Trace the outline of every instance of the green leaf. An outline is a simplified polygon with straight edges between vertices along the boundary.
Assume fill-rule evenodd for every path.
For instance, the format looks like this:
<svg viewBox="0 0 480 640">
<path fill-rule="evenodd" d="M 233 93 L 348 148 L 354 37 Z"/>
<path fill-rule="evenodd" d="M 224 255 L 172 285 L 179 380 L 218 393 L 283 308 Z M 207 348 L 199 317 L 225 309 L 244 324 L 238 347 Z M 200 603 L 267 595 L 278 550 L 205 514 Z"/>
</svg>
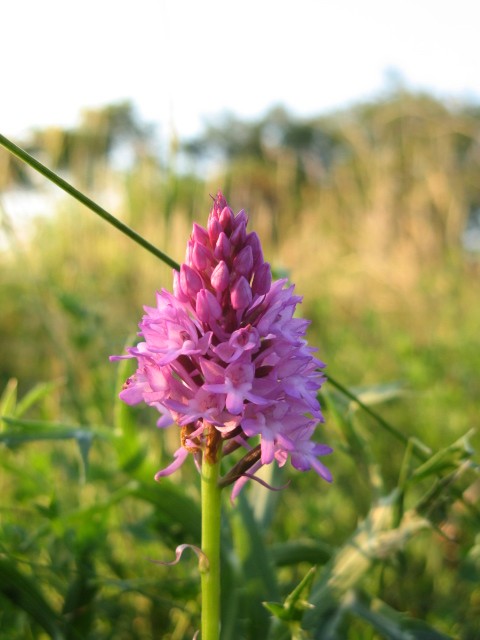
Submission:
<svg viewBox="0 0 480 640">
<path fill-rule="evenodd" d="M 199 504 L 187 495 L 181 488 L 167 479 L 162 479 L 160 483 L 155 483 L 152 478 L 151 482 L 133 481 L 128 485 L 128 494 L 155 506 L 156 510 L 155 516 L 161 526 L 170 527 L 176 531 L 177 538 L 184 542 L 200 540 L 201 528 L 201 517 Z"/>
<path fill-rule="evenodd" d="M 8 381 L 6 386 L 0 398 L 0 416 L 9 415 L 14 415 L 17 399 L 17 393 L 18 383 L 16 379 L 13 378 Z"/>
<path fill-rule="evenodd" d="M 337 389 L 344 398 L 352 402 L 347 406 L 351 409 L 356 408 L 356 404 L 368 415 L 375 420 L 378 425 L 399 441 L 406 445 L 408 441 L 408 437 L 401 431 L 388 422 L 381 416 L 377 413 L 367 404 L 360 399 L 360 397 L 350 390 L 329 374 L 328 377 L 328 382 Z M 422 459 L 425 459 L 424 452 L 421 450 L 414 449 L 414 453 Z M 365 394 L 366 390 L 365 389 L 359 392 Z M 375 396 L 378 397 L 378 392 Z M 369 399 L 367 394 L 367 400 Z"/>
<path fill-rule="evenodd" d="M 305 610 L 313 608 L 313 605 L 308 602 L 308 596 L 312 586 L 316 571 L 316 567 L 312 567 L 301 581 L 287 597 L 283 604 L 274 602 L 263 602 L 264 606 L 276 617 L 285 622 L 299 622 Z"/>
<path fill-rule="evenodd" d="M 354 393 L 357 399 L 363 404 L 367 406 L 372 406 L 387 402 L 401 397 L 405 395 L 406 391 L 403 384 L 399 382 L 390 382 L 392 383 L 379 384 L 355 389 Z"/>
<path fill-rule="evenodd" d="M 311 564 L 322 565 L 326 563 L 331 557 L 333 553 L 333 549 L 328 545 L 318 540 L 294 540 L 284 543 L 278 543 L 269 547 L 270 556 L 276 567 L 296 565 L 302 562 L 307 562 Z"/>
<path fill-rule="evenodd" d="M 265 543 L 263 532 L 255 518 L 252 507 L 244 490 L 238 497 L 235 505 L 231 512 L 231 522 L 234 545 L 235 558 L 238 568 L 237 581 L 242 585 L 241 592 L 236 594 L 239 599 L 238 604 L 238 618 L 244 621 L 245 627 L 242 631 L 247 638 L 266 638 L 270 624 L 270 617 L 261 602 L 279 599 L 279 592 L 273 567 L 268 548 Z"/>
<path fill-rule="evenodd" d="M 326 390 L 324 393 L 324 402 L 326 409 L 337 423 L 345 440 L 344 446 L 349 457 L 353 460 L 361 475 L 369 479 L 370 486 L 376 489 L 377 496 L 384 493 L 383 482 L 378 467 L 378 463 L 373 459 L 372 451 L 367 439 L 360 428 L 356 406 L 344 407 L 342 410 L 342 401 L 337 394 L 332 394 Z"/>
<path fill-rule="evenodd" d="M 283 621 L 287 621 L 290 620 L 288 610 L 287 612 L 283 604 L 275 602 L 264 602 L 263 604 L 268 611 L 275 617 Z"/>
<path fill-rule="evenodd" d="M 472 429 L 459 439 L 450 445 L 433 454 L 426 462 L 419 467 L 411 474 L 410 479 L 416 481 L 422 480 L 433 475 L 439 475 L 447 471 L 451 471 L 457 468 L 466 460 L 472 457 L 475 452 L 470 443 L 469 439 L 476 431 Z"/>
<path fill-rule="evenodd" d="M 324 569 L 312 592 L 310 600 L 315 606 L 314 610 L 305 612 L 304 617 L 305 628 L 320 630 L 335 617 L 342 607 L 342 600 L 349 591 L 356 588 L 375 563 L 385 561 L 404 548 L 408 541 L 420 531 L 430 528 L 430 523 L 412 510 L 405 512 L 398 525 L 394 527 L 399 493 L 395 491 L 373 505 L 367 517 L 359 526 L 350 540 L 340 547 L 335 555 Z"/>
<path fill-rule="evenodd" d="M 17 445 L 35 441 L 52 440 L 59 440 L 74 439 L 78 441 L 91 441 L 95 436 L 104 439 L 109 439 L 113 437 L 112 433 L 107 429 L 99 427 L 92 427 L 78 426 L 48 421 L 32 420 L 28 420 L 4 416 L 2 416 L 2 420 L 11 428 L 0 433 L 0 441 L 8 445 Z"/>
<path fill-rule="evenodd" d="M 381 600 L 377 598 L 372 598 L 366 594 L 352 593 L 348 595 L 343 604 L 350 612 L 362 618 L 372 625 L 375 629 L 385 637 L 394 640 L 448 640 L 449 637 L 436 630 L 425 622 L 414 619 L 401 612 L 396 611 Z"/>
<path fill-rule="evenodd" d="M 0 443 L 2 442 L 7 446 L 19 446 L 34 442 L 43 441 L 75 440 L 79 449 L 82 465 L 82 472 L 81 481 L 85 480 L 88 468 L 88 459 L 92 444 L 96 437 L 107 439 L 113 438 L 113 434 L 106 429 L 98 427 L 87 427 L 67 425 L 63 423 L 49 422 L 51 421 L 28 420 L 3 416 L 3 421 L 10 427 L 0 433 Z"/>
<path fill-rule="evenodd" d="M 84 638 L 88 637 L 94 622 L 95 613 L 94 604 L 94 600 L 99 590 L 99 586 L 96 581 L 95 570 L 95 566 L 93 558 L 94 552 L 93 546 L 82 551 L 76 559 L 76 571 L 73 579 L 68 588 L 64 601 L 62 613 L 68 617 L 68 631 L 70 637 L 75 637 Z"/>
<path fill-rule="evenodd" d="M 19 418 L 23 415 L 35 404 L 42 400 L 49 395 L 56 389 L 63 385 L 63 380 L 37 384 L 29 391 L 28 391 L 18 403 L 14 415 Z M 0 412 L 0 415 L 4 415 L 4 412 Z"/>
</svg>

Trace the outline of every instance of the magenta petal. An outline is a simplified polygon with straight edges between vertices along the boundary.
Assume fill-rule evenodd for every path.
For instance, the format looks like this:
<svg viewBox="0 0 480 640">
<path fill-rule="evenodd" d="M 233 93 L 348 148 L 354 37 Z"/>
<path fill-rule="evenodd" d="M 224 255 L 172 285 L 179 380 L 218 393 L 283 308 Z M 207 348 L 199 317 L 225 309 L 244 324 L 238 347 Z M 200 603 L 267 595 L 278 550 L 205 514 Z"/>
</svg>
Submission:
<svg viewBox="0 0 480 640">
<path fill-rule="evenodd" d="M 256 267 L 262 263 L 263 263 L 263 255 L 260 240 L 258 236 L 255 232 L 250 232 L 246 237 L 245 243 L 250 246 L 251 246 L 253 255 L 254 266 Z"/>
<path fill-rule="evenodd" d="M 239 494 L 242 489 L 249 479 L 249 477 L 243 474 L 233 485 L 231 496 L 231 502 L 233 502 Z M 255 464 L 250 467 L 249 471 L 249 475 L 253 475 L 257 471 L 263 466 L 261 461 L 259 459 Z"/>
<path fill-rule="evenodd" d="M 327 455 L 333 453 L 333 449 L 327 445 L 318 443 L 319 444 L 315 444 L 312 450 L 314 455 L 316 456 L 323 455 Z"/>
<path fill-rule="evenodd" d="M 157 421 L 156 426 L 159 428 L 164 428 L 168 427 L 173 424 L 174 421 L 172 416 L 169 411 L 166 408 L 165 411 Z"/>
<path fill-rule="evenodd" d="M 180 272 L 180 282 L 183 293 L 189 296 L 193 297 L 203 286 L 202 278 L 200 276 L 196 271 L 185 264 L 182 264 Z"/>
<path fill-rule="evenodd" d="M 329 469 L 319 461 L 316 459 L 311 459 L 311 467 L 324 479 L 328 482 L 332 482 L 333 480 L 332 475 Z"/>
<path fill-rule="evenodd" d="M 209 219 L 207 224 L 208 228 L 208 234 L 211 243 L 214 247 L 218 239 L 219 235 L 222 231 L 222 227 L 218 220 L 211 216 Z"/>
<path fill-rule="evenodd" d="M 262 263 L 255 271 L 252 283 L 252 289 L 254 294 L 258 295 L 262 295 L 267 294 L 271 286 L 272 280 L 271 269 L 269 263 Z"/>
<path fill-rule="evenodd" d="M 196 223 L 194 223 L 191 237 L 196 246 L 202 246 L 206 247 L 209 243 L 209 238 L 207 230 L 202 227 Z"/>
<path fill-rule="evenodd" d="M 235 259 L 233 264 L 234 272 L 239 275 L 243 275 L 250 279 L 253 267 L 253 254 L 252 250 L 250 246 L 245 246 L 238 254 Z"/>
<path fill-rule="evenodd" d="M 261 439 L 261 460 L 262 464 L 269 464 L 273 461 L 274 457 L 274 443 L 273 439 L 266 437 L 264 432 Z"/>
<path fill-rule="evenodd" d="M 192 262 L 194 267 L 198 270 L 202 271 L 206 269 L 209 263 L 210 259 L 210 254 L 205 247 L 200 244 L 196 243 L 193 248 L 192 253 Z"/>
<path fill-rule="evenodd" d="M 168 466 L 164 469 L 157 472 L 154 477 L 157 482 L 160 478 L 168 476 L 175 472 L 185 461 L 188 456 L 188 451 L 181 446 L 174 454 L 175 460 Z"/>
<path fill-rule="evenodd" d="M 127 380 L 125 384 L 124 389 L 119 393 L 119 398 L 129 405 L 134 405 L 139 403 L 144 400 L 145 383 L 140 383 L 135 380 L 135 376 Z"/>
<path fill-rule="evenodd" d="M 231 251 L 231 244 L 226 234 L 222 231 L 219 236 L 217 240 L 214 252 L 214 256 L 219 260 L 229 258 Z"/>
<path fill-rule="evenodd" d="M 233 286 L 230 295 L 232 307 L 237 310 L 244 309 L 248 307 L 252 301 L 252 291 L 248 282 L 244 276 L 240 276 Z"/>
<path fill-rule="evenodd" d="M 222 259 L 217 265 L 212 273 L 210 280 L 213 287 L 218 293 L 222 293 L 227 287 L 229 283 L 230 278 L 230 274 L 226 264 Z"/>
<path fill-rule="evenodd" d="M 166 562 L 164 561 L 150 560 L 156 564 L 168 566 L 173 566 L 179 562 L 185 549 L 192 549 L 205 569 L 208 568 L 208 559 L 204 552 L 198 547 L 194 545 L 188 544 L 182 544 L 177 546 L 175 552 L 175 560 Z"/>
<path fill-rule="evenodd" d="M 244 395 L 238 391 L 234 390 L 235 391 L 231 391 L 227 394 L 226 401 L 226 407 L 229 412 L 235 415 L 237 415 L 241 413 L 243 409 Z"/>
<path fill-rule="evenodd" d="M 211 292 L 205 289 L 201 289 L 198 293 L 196 300 L 196 309 L 198 317 L 202 322 L 208 323 L 219 318 L 222 314 L 222 309 L 215 297 Z"/>
</svg>

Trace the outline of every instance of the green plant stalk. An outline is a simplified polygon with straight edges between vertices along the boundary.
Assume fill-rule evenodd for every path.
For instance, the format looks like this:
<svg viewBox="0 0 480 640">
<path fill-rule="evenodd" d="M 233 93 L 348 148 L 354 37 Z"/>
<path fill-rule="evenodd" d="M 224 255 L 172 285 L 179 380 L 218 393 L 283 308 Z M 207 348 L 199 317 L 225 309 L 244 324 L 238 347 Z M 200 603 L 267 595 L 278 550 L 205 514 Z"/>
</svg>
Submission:
<svg viewBox="0 0 480 640">
<path fill-rule="evenodd" d="M 140 235 L 97 204 L 66 181 L 7 138 L 0 134 L 0 144 L 18 158 L 34 169 L 91 210 L 117 229 L 172 268 L 179 270 L 179 264 Z"/>
<path fill-rule="evenodd" d="M 221 525 L 221 489 L 218 484 L 220 472 L 220 455 L 215 462 L 211 464 L 204 455 L 201 476 L 202 547 L 205 559 L 200 562 L 202 603 L 201 624 L 201 640 L 218 640 L 220 632 L 220 547 Z"/>
</svg>

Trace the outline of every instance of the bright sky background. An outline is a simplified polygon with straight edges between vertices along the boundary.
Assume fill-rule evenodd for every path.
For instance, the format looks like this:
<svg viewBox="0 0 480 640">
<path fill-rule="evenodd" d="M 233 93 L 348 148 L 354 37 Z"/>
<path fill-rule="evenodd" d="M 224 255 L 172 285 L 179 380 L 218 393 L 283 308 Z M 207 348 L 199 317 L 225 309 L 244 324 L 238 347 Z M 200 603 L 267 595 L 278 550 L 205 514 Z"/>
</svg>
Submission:
<svg viewBox="0 0 480 640">
<path fill-rule="evenodd" d="M 170 133 L 172 124 L 181 137 L 196 133 L 204 121 L 228 109 L 241 117 L 256 117 L 275 104 L 283 104 L 297 115 L 315 115 L 380 93 L 388 84 L 389 71 L 395 70 L 410 88 L 425 88 L 443 97 L 480 100 L 480 0 L 245 0 L 234 2 L 227 0 L 15 0 L 3 2 L 0 11 L 1 30 L 0 47 L 0 132 L 12 137 L 33 126 L 74 125 L 82 107 L 93 107 L 131 98 L 143 118 L 160 124 L 160 133 Z"/>
</svg>

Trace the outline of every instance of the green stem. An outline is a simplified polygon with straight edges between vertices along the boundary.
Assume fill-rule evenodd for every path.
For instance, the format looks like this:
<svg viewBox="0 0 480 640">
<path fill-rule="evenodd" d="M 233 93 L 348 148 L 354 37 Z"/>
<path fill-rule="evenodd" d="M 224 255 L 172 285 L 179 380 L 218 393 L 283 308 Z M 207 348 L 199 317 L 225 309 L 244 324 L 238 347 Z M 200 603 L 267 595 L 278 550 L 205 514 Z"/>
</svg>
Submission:
<svg viewBox="0 0 480 640">
<path fill-rule="evenodd" d="M 220 632 L 220 560 L 221 506 L 221 489 L 218 484 L 220 465 L 219 455 L 216 462 L 212 463 L 204 456 L 201 475 L 202 539 L 202 550 L 208 561 L 201 568 L 202 615 L 201 624 L 201 640 L 218 640 Z"/>
<path fill-rule="evenodd" d="M 361 401 L 359 397 L 353 393 L 330 375 L 328 375 L 328 382 L 338 389 L 341 393 L 353 401 L 366 413 L 375 420 L 383 428 L 405 445 L 408 445 L 409 441 L 409 437 L 401 432 L 389 423 L 367 405 Z M 418 443 L 411 441 L 412 451 L 419 459 L 426 461 L 425 460 L 429 457 L 425 450 L 420 447 Z"/>
<path fill-rule="evenodd" d="M 6 137 L 0 134 L 0 144 L 14 155 L 27 164 L 91 210 L 145 249 L 157 257 L 169 266 L 177 270 L 180 268 L 177 262 L 172 259 L 133 230 L 112 215 L 44 165 L 34 158 L 24 150 L 16 145 Z"/>
</svg>

